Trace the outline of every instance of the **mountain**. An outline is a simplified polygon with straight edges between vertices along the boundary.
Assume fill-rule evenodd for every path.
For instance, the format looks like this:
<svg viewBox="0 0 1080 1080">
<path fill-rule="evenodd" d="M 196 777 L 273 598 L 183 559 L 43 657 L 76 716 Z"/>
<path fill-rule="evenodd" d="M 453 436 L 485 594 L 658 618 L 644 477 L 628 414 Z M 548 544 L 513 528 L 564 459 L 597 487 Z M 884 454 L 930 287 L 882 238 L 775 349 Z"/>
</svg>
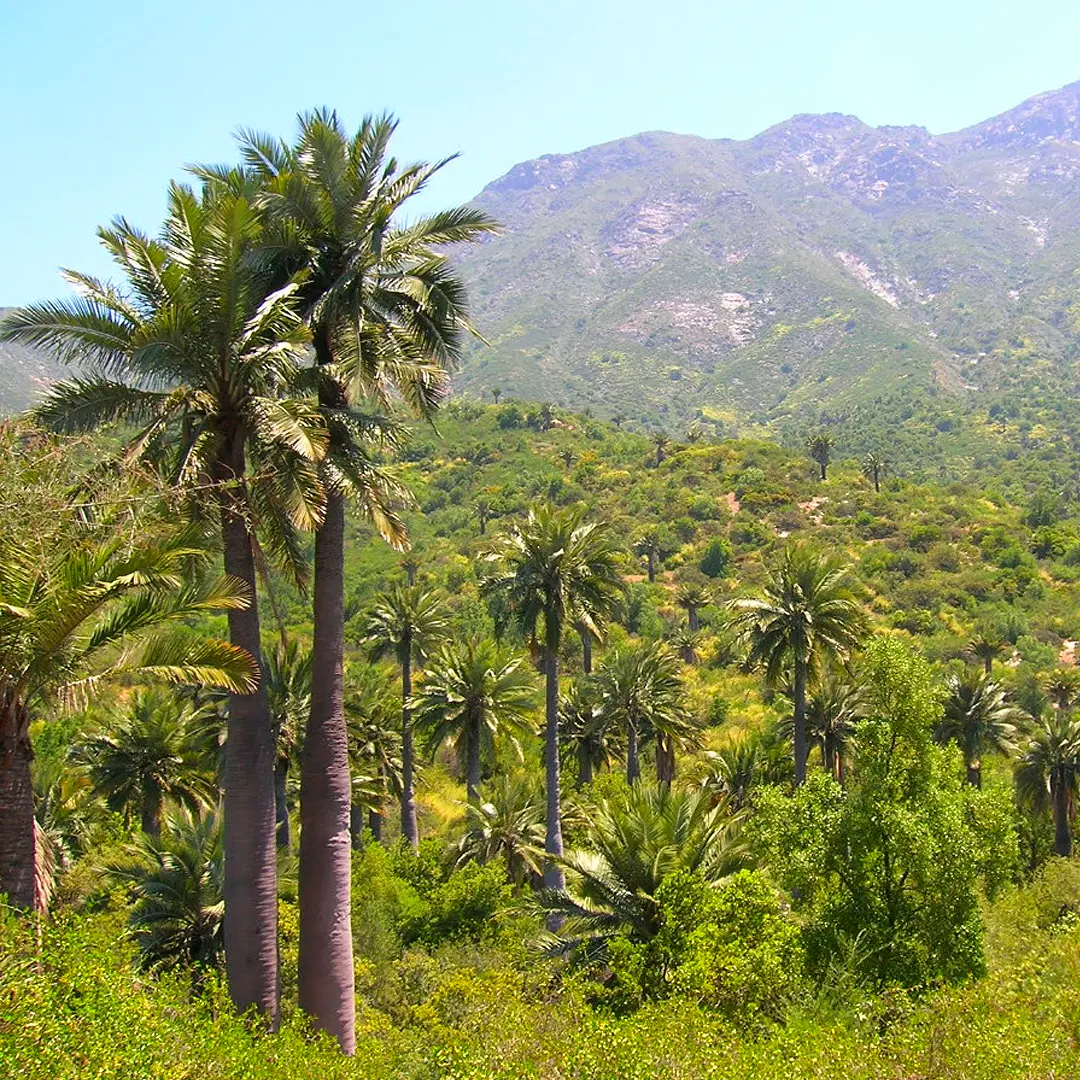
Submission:
<svg viewBox="0 0 1080 1080">
<path fill-rule="evenodd" d="M 976 396 L 1038 378 L 1068 388 L 1080 343 L 1080 85 L 1075 83 L 964 131 L 935 137 L 921 127 L 870 127 L 854 117 L 837 114 L 796 116 L 747 141 L 715 140 L 658 132 L 523 163 L 484 189 L 475 202 L 504 223 L 505 232 L 461 256 L 473 288 L 475 322 L 491 346 L 475 345 L 457 381 L 460 390 L 548 400 L 677 430 L 696 417 L 733 425 L 770 425 L 834 414 L 896 394 Z"/>
<path fill-rule="evenodd" d="M 18 412 L 30 406 L 43 388 L 63 375 L 64 370 L 54 357 L 45 351 L 10 343 L 0 342 L 0 414 Z M 10 309 L 0 308 L 0 319 L 7 315 Z"/>
</svg>

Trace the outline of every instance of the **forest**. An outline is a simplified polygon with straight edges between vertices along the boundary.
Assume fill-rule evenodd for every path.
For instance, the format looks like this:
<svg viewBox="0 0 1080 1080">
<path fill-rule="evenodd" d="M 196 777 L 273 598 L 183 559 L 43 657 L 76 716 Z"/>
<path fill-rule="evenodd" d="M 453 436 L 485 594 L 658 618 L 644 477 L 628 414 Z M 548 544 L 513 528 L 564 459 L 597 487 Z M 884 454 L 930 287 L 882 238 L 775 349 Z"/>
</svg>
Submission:
<svg viewBox="0 0 1080 1080">
<path fill-rule="evenodd" d="M 234 164 L 200 166 L 168 190 L 166 219 L 151 235 L 121 217 L 99 231 L 116 280 L 67 271 L 72 297 L 14 310 L 0 325 L 0 338 L 53 351 L 75 372 L 0 430 L 0 1063 L 3 1074 L 38 1080 L 70 1078 L 469 1077 L 1059 1077 L 1080 1073 L 1080 864 L 1072 857 L 1080 765 L 1080 491 L 1070 482 L 1071 438 L 1039 430 L 1041 403 L 968 405 L 952 452 L 938 412 L 899 419 L 895 401 L 848 439 L 826 424 L 773 440 L 733 437 L 701 420 L 677 435 L 487 391 L 452 394 L 454 364 L 478 335 L 454 253 L 500 228 L 471 206 L 418 216 L 409 203 L 447 163 L 402 165 L 392 156 L 393 118 L 368 117 L 355 132 L 323 110 L 302 116 L 292 140 L 242 132 Z"/>
</svg>

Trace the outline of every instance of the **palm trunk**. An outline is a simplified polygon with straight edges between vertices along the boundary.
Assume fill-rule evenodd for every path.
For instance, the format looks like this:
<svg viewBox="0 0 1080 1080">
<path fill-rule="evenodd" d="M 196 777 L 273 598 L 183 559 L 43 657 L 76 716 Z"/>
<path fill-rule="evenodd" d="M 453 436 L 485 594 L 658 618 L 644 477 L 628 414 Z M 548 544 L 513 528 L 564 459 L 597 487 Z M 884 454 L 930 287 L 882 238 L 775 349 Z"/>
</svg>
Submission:
<svg viewBox="0 0 1080 1080">
<path fill-rule="evenodd" d="M 629 784 L 635 783 L 640 775 L 640 762 L 639 757 L 638 734 L 635 721 L 631 717 L 628 724 L 627 759 L 627 780 Z"/>
<path fill-rule="evenodd" d="M 873 474 L 873 482 L 875 493 L 880 493 L 880 479 L 879 474 L 876 469 Z"/>
<path fill-rule="evenodd" d="M 466 750 L 466 773 L 467 800 L 470 806 L 479 806 L 479 788 L 481 779 L 480 734 L 481 727 L 479 717 L 470 717 L 468 721 L 469 728 Z"/>
<path fill-rule="evenodd" d="M 578 790 L 592 783 L 593 779 L 593 765 L 591 755 L 586 744 L 580 743 L 577 750 L 578 768 Z"/>
<path fill-rule="evenodd" d="M 150 790 L 144 790 L 142 797 L 141 816 L 141 831 L 148 836 L 156 839 L 160 837 L 162 803 L 160 793 Z"/>
<path fill-rule="evenodd" d="M 287 757 L 279 757 L 275 767 L 275 796 L 277 839 L 277 847 L 282 850 L 289 850 L 291 846 L 291 827 L 286 788 L 289 766 L 289 761 Z"/>
<path fill-rule="evenodd" d="M 656 557 L 653 551 L 649 551 L 647 554 L 647 576 L 649 583 L 655 583 L 656 565 Z"/>
<path fill-rule="evenodd" d="M 984 659 L 984 672 L 987 677 L 990 677 L 992 673 L 992 657 L 986 656 Z"/>
<path fill-rule="evenodd" d="M 315 537 L 311 714 L 303 746 L 301 772 L 299 883 L 299 1006 L 313 1018 L 316 1026 L 334 1036 L 346 1055 L 355 1051 L 355 1002 L 351 918 L 351 789 L 344 705 L 344 497 L 339 491 L 328 495 L 325 518 Z"/>
<path fill-rule="evenodd" d="M 687 608 L 688 616 L 688 627 L 691 632 L 698 632 L 700 629 L 700 622 L 697 606 L 691 606 Z"/>
<path fill-rule="evenodd" d="M 669 738 L 658 735 L 657 740 L 655 765 L 658 784 L 669 787 L 675 776 L 676 766 L 673 742 Z"/>
<path fill-rule="evenodd" d="M 1066 858 L 1071 856 L 1072 843 L 1069 808 L 1069 792 L 1066 778 L 1060 774 L 1061 770 L 1057 770 L 1052 782 L 1053 812 L 1055 831 L 1054 850 L 1057 855 Z"/>
<path fill-rule="evenodd" d="M 806 674 L 802 665 L 797 663 L 794 678 L 794 746 L 795 786 L 801 785 L 806 780 L 807 761 L 808 753 L 806 715 Z"/>
<path fill-rule="evenodd" d="M 35 906 L 35 869 L 37 856 L 31 766 L 33 756 L 29 734 L 29 715 L 24 705 L 5 691 L 0 708 L 0 893 L 6 894 L 8 903 L 17 908 L 32 911 Z"/>
<path fill-rule="evenodd" d="M 350 806 L 350 837 L 352 850 L 357 851 L 363 850 L 364 810 L 362 806 L 354 804 Z"/>
<path fill-rule="evenodd" d="M 381 808 L 371 808 L 368 814 L 368 826 L 374 842 L 381 843 L 383 836 L 383 814 Z"/>
<path fill-rule="evenodd" d="M 966 778 L 969 785 L 976 788 L 981 788 L 981 762 L 978 758 L 966 762 Z"/>
<path fill-rule="evenodd" d="M 592 645 L 592 638 L 590 632 L 583 627 L 579 627 L 579 633 L 581 641 L 582 653 L 582 661 L 583 673 L 586 675 L 591 675 L 593 668 Z"/>
<path fill-rule="evenodd" d="M 274 783 L 275 741 L 265 689 L 261 682 L 250 694 L 230 694 L 224 764 L 224 934 L 227 977 L 231 999 L 240 1013 L 256 1007 L 277 1028 L 280 992 L 277 931 L 277 878 Z M 248 652 L 262 669 L 256 578 L 252 544 L 241 500 L 224 487 L 220 499 L 225 572 L 246 583 L 252 600 L 246 609 L 228 611 L 230 641 Z M 243 456 L 239 455 L 223 479 L 243 477 Z"/>
<path fill-rule="evenodd" d="M 819 462 L 820 472 L 820 478 L 823 482 L 827 479 L 827 464 L 823 462 Z"/>
<path fill-rule="evenodd" d="M 544 867 L 544 885 L 549 889 L 562 890 L 565 886 L 565 877 L 559 861 L 564 853 L 561 817 L 560 769 L 558 729 L 558 713 L 559 667 L 557 647 L 549 639 L 545 649 L 546 688 L 545 709 L 546 836 L 545 848 L 548 858 Z M 549 918 L 549 928 L 558 928 L 551 925 L 554 920 Z"/>
<path fill-rule="evenodd" d="M 402 786 L 401 803 L 402 833 L 414 853 L 418 853 L 419 843 L 414 785 L 414 760 L 411 711 L 408 705 L 412 686 L 411 655 L 407 652 L 402 665 L 402 689 L 403 695 L 402 724 Z"/>
</svg>

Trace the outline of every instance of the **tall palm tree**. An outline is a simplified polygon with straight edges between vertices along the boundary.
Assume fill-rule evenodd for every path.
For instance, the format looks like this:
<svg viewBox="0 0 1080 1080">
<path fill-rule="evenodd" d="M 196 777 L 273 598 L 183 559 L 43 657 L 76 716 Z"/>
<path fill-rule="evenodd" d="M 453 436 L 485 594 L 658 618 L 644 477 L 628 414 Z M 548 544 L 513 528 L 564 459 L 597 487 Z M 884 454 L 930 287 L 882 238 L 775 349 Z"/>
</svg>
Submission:
<svg viewBox="0 0 1080 1080">
<path fill-rule="evenodd" d="M 1080 773 L 1080 722 L 1065 712 L 1055 710 L 1039 720 L 1019 759 L 1016 777 L 1018 790 L 1038 808 L 1050 807 L 1055 827 L 1054 851 L 1058 856 L 1069 858 L 1072 852 L 1071 828 Z"/>
<path fill-rule="evenodd" d="M 235 608 L 247 602 L 244 586 L 233 579 L 206 582 L 198 576 L 198 562 L 206 559 L 187 530 L 166 537 L 152 536 L 135 548 L 115 537 L 96 537 L 94 522 L 52 540 L 45 550 L 11 538 L 0 555 L 0 890 L 14 907 L 34 908 L 37 851 L 31 766 L 30 723 L 48 702 L 81 706 L 102 685 L 142 675 L 173 683 L 205 683 L 241 693 L 250 691 L 257 676 L 252 658 L 242 650 L 181 628 L 185 620 L 210 610 Z M 193 575 L 189 584 L 179 585 L 180 574 Z"/>
<path fill-rule="evenodd" d="M 392 656 L 400 667 L 402 691 L 402 789 L 401 800 L 402 834 L 415 853 L 419 848 L 414 783 L 414 759 L 412 713 L 413 667 L 422 665 L 447 636 L 449 629 L 448 617 L 443 599 L 435 592 L 419 586 L 396 586 L 377 598 L 363 625 L 363 639 L 373 661 Z"/>
<path fill-rule="evenodd" d="M 461 207 L 401 222 L 408 203 L 449 160 L 401 168 L 387 153 L 397 123 L 389 116 L 365 119 L 353 135 L 333 112 L 322 110 L 300 116 L 298 137 L 293 145 L 253 133 L 241 136 L 242 156 L 263 184 L 263 203 L 280 227 L 288 269 L 309 271 L 302 293 L 305 318 L 311 328 L 319 377 L 319 402 L 331 431 L 331 452 L 324 466 L 328 491 L 326 517 L 316 532 L 312 711 L 301 772 L 300 931 L 300 1004 L 352 1054 L 354 1048 L 352 962 L 342 946 L 349 937 L 349 818 L 350 796 L 344 706 L 344 502 L 349 492 L 358 496 L 363 507 L 376 509 L 388 538 L 404 546 L 404 531 L 382 513 L 383 497 L 370 497 L 374 472 L 356 437 L 365 430 L 349 407 L 359 392 L 386 405 L 398 395 L 420 415 L 431 416 L 448 392 L 446 372 L 457 360 L 466 323 L 466 292 L 461 278 L 443 250 L 448 245 L 473 241 L 495 226 L 479 209 Z"/>
<path fill-rule="evenodd" d="M 167 817 L 161 836 L 147 836 L 128 850 L 126 859 L 109 867 L 109 876 L 133 890 L 135 900 L 127 921 L 138 945 L 140 967 L 155 972 L 179 967 L 190 972 L 195 990 L 201 989 L 207 973 L 218 965 L 224 948 L 224 916 L 222 838 L 221 820 L 215 812 L 197 816 L 188 811 L 178 811 Z"/>
<path fill-rule="evenodd" d="M 200 713 L 196 707 L 156 688 L 137 691 L 127 708 L 97 731 L 76 743 L 72 750 L 73 762 L 86 767 L 95 789 L 105 798 L 111 810 L 122 811 L 129 821 L 132 811 L 140 815 L 141 831 L 154 838 L 160 835 L 162 810 L 167 800 L 175 802 L 194 812 L 217 800 L 217 778 L 209 771 Z"/>
<path fill-rule="evenodd" d="M 578 776 L 577 785 L 579 789 L 592 783 L 596 770 L 611 764 L 618 754 L 618 729 L 611 717 L 604 714 L 595 685 L 592 681 L 578 680 L 560 698 L 560 738 L 563 745 L 573 753 L 576 759 Z"/>
<path fill-rule="evenodd" d="M 879 493 L 881 481 L 888 470 L 888 463 L 885 458 L 875 452 L 871 451 L 864 456 L 861 463 L 861 469 L 864 476 L 874 487 L 875 493 Z"/>
<path fill-rule="evenodd" d="M 827 479 L 827 469 L 830 463 L 832 451 L 835 446 L 835 442 L 827 432 L 820 432 L 810 435 L 807 439 L 806 444 L 809 455 L 818 466 L 820 471 L 820 479 L 823 481 Z"/>
<path fill-rule="evenodd" d="M 1018 731 L 1025 714 L 1009 702 L 1002 687 L 984 675 L 974 679 L 950 675 L 946 682 L 947 695 L 944 706 L 944 716 L 935 729 L 935 740 L 941 743 L 955 743 L 963 754 L 969 785 L 981 788 L 981 757 L 989 749 L 1005 755 L 1013 755 L 1017 749 Z"/>
<path fill-rule="evenodd" d="M 524 664 L 526 657 L 501 648 L 492 641 L 482 640 L 444 647 L 428 667 L 413 698 L 414 721 L 417 729 L 425 734 L 428 752 L 433 756 L 442 745 L 449 744 L 455 751 L 466 777 L 467 798 L 470 805 L 478 805 L 483 756 L 492 757 L 497 743 L 505 739 L 520 751 L 517 735 L 532 730 L 531 715 L 535 700 L 536 682 L 531 672 Z"/>
<path fill-rule="evenodd" d="M 706 585 L 696 582 L 685 582 L 678 587 L 675 596 L 676 603 L 687 612 L 688 627 L 692 632 L 701 630 L 699 614 L 700 609 L 712 602 L 711 592 Z"/>
<path fill-rule="evenodd" d="M 467 807 L 467 830 L 458 844 L 458 865 L 473 861 L 484 864 L 500 858 L 505 862 L 508 878 L 520 891 L 528 881 L 540 879 L 545 858 L 544 807 L 529 786 L 521 781 L 504 775 L 497 780 L 488 800 Z"/>
<path fill-rule="evenodd" d="M 106 422 L 125 421 L 139 430 L 127 451 L 127 459 L 148 458 L 191 494 L 190 512 L 201 515 L 216 502 L 227 574 L 246 584 L 250 603 L 229 612 L 229 638 L 262 665 L 253 524 L 260 526 L 271 551 L 302 577 L 302 550 L 294 530 L 314 527 L 322 518 L 326 495 L 316 468 L 328 445 L 327 427 L 316 406 L 294 392 L 309 336 L 297 305 L 303 274 L 285 280 L 258 252 L 265 239 L 263 219 L 244 186 L 208 185 L 201 195 L 175 183 L 169 190 L 167 218 L 158 239 L 150 239 L 121 219 L 98 235 L 125 277 L 124 291 L 83 274 L 67 274 L 80 296 L 72 301 L 36 305 L 11 315 L 3 327 L 7 338 L 56 350 L 65 359 L 90 364 L 89 374 L 54 386 L 37 413 L 48 426 L 69 431 L 92 429 Z M 227 968 L 230 995 L 240 1011 L 254 1005 L 276 1023 L 279 1006 L 273 736 L 265 690 L 260 684 L 230 696 L 224 774 L 224 824 Z"/>
<path fill-rule="evenodd" d="M 540 644 L 546 679 L 545 710 L 546 848 L 549 857 L 543 877 L 548 888 L 562 888 L 563 874 L 557 862 L 563 852 L 559 766 L 559 652 L 567 627 L 580 623 L 598 640 L 603 638 L 607 622 L 617 609 L 623 590 L 617 551 L 607 526 L 586 521 L 583 507 L 560 509 L 544 505 L 530 512 L 527 521 L 497 540 L 487 555 L 495 570 L 482 584 L 487 595 L 500 598 L 507 615 L 532 644 Z"/>
<path fill-rule="evenodd" d="M 287 795 L 287 784 L 289 771 L 299 752 L 310 706 L 312 690 L 312 673 L 311 652 L 294 640 L 278 641 L 276 648 L 267 652 L 264 658 L 264 680 L 275 739 L 276 753 L 274 775 L 278 848 L 288 850 L 291 846 L 291 826 Z"/>
<path fill-rule="evenodd" d="M 795 778 L 796 786 L 805 780 L 808 751 L 806 704 L 808 683 L 826 662 L 844 662 L 859 645 L 867 627 L 866 617 L 847 582 L 848 568 L 827 555 L 804 545 L 787 546 L 778 564 L 771 571 L 760 597 L 733 600 L 734 625 L 744 636 L 749 647 L 748 665 L 763 667 L 767 686 L 778 687 L 789 679 L 792 687 Z"/>
<path fill-rule="evenodd" d="M 612 938 L 625 934 L 638 943 L 650 941 L 661 929 L 657 890 L 667 876 L 682 871 L 697 873 L 714 884 L 749 865 L 748 853 L 740 837 L 741 818 L 723 801 L 716 803 L 703 792 L 681 792 L 668 787 L 640 784 L 616 799 L 603 800 L 590 815 L 586 847 L 568 853 L 564 861 L 569 874 L 566 890 L 547 890 L 540 899 L 547 910 L 565 920 L 556 934 L 548 935 L 546 951 L 588 962 L 602 959 Z"/>
<path fill-rule="evenodd" d="M 627 781 L 633 785 L 640 777 L 640 744 L 648 738 L 656 742 L 657 782 L 668 783 L 673 779 L 675 744 L 689 736 L 692 727 L 685 715 L 680 660 L 667 644 L 657 642 L 616 648 L 606 658 L 596 677 L 602 717 L 626 732 L 627 744 Z"/>
</svg>

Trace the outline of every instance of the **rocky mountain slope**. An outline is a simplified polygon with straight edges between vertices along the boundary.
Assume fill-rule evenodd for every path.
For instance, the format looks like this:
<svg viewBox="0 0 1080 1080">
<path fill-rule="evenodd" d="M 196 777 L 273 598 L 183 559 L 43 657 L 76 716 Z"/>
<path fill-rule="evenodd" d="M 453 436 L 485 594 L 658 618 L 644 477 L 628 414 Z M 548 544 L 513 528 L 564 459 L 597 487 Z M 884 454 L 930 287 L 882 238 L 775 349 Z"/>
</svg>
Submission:
<svg viewBox="0 0 1080 1080">
<path fill-rule="evenodd" d="M 63 370 L 53 357 L 43 351 L 9 343 L 0 342 L 0 414 L 13 413 L 29 407 L 38 395 L 41 389 L 62 376 Z M 0 308 L 0 320 L 4 317 L 10 309 Z"/>
<path fill-rule="evenodd" d="M 839 411 L 895 392 L 972 394 L 1034 375 L 1068 385 L 1080 334 L 1080 82 L 961 132 L 937 137 L 918 127 L 870 127 L 844 114 L 800 115 L 743 142 L 654 133 L 519 165 L 484 190 L 476 201 L 505 224 L 505 233 L 462 257 L 475 294 L 475 320 L 492 347 L 475 347 L 457 383 L 465 391 L 547 399 L 677 429 L 696 416 L 739 424 L 771 424 Z"/>
</svg>

